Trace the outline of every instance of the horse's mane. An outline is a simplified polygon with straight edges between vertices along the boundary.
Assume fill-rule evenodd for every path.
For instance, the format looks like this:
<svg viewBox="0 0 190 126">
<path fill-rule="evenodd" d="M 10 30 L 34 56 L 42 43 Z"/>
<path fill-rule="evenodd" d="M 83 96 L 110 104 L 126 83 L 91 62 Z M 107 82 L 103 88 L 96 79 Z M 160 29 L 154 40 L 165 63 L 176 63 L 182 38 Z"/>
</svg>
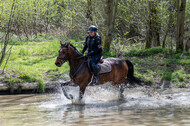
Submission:
<svg viewBox="0 0 190 126">
<path fill-rule="evenodd" d="M 82 56 L 82 52 L 81 54 L 76 47 L 71 44 L 70 45 L 75 51 L 76 52 L 81 56 Z"/>
</svg>

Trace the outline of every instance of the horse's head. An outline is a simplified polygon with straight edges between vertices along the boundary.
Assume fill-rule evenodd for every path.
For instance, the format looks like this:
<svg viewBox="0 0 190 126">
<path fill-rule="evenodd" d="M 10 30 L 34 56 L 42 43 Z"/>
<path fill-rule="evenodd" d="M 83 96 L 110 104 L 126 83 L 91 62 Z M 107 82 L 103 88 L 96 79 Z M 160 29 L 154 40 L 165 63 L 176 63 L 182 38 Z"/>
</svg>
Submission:
<svg viewBox="0 0 190 126">
<path fill-rule="evenodd" d="M 69 60 L 69 49 L 70 43 L 66 43 L 64 44 L 61 42 L 60 41 L 61 47 L 59 51 L 58 50 L 59 55 L 56 60 L 55 64 L 56 66 L 61 67 L 62 64 Z"/>
</svg>

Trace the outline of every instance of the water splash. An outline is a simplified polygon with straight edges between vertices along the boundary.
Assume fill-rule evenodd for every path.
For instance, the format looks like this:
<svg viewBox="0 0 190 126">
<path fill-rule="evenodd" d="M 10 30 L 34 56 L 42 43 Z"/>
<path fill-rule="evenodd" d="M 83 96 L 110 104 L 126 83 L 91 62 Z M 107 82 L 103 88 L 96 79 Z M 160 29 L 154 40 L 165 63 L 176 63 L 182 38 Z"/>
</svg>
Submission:
<svg viewBox="0 0 190 126">
<path fill-rule="evenodd" d="M 167 106 L 177 106 L 190 107 L 190 99 L 189 101 L 190 93 L 190 89 L 179 89 L 161 90 L 157 90 L 151 91 L 151 89 L 143 89 L 145 88 L 139 89 L 125 89 L 124 93 L 125 99 L 124 101 L 120 101 L 119 93 L 118 89 L 113 87 L 108 84 L 107 84 L 99 86 L 87 87 L 84 97 L 83 101 L 80 104 L 84 105 L 84 103 L 87 107 L 89 106 L 114 105 L 118 107 L 123 107 L 129 109 L 138 109 L 157 108 Z M 79 104 L 78 99 L 79 93 L 79 88 L 77 87 L 67 87 L 67 91 L 68 93 L 73 95 L 74 99 L 71 101 L 65 98 L 65 97 L 60 88 L 59 93 L 56 94 L 51 98 L 45 102 L 44 102 L 39 106 L 42 107 L 55 108 L 61 105 L 76 104 L 74 105 Z"/>
</svg>

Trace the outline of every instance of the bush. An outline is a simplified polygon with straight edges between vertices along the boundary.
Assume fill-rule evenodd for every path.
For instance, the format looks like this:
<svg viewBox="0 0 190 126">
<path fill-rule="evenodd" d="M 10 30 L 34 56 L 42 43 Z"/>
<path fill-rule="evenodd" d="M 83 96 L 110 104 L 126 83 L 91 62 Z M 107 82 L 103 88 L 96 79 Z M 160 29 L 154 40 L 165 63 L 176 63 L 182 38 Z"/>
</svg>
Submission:
<svg viewBox="0 0 190 126">
<path fill-rule="evenodd" d="M 29 54 L 28 50 L 22 49 L 19 50 L 19 55 L 24 56 L 30 55 Z"/>
<path fill-rule="evenodd" d="M 160 53 L 164 53 L 168 52 L 168 50 L 164 48 L 160 47 L 153 47 L 148 49 L 134 50 L 130 51 L 125 54 L 130 57 L 137 56 L 148 56 Z"/>
<path fill-rule="evenodd" d="M 170 72 L 165 72 L 164 74 L 163 72 L 162 80 L 169 80 L 169 82 L 172 78 L 172 73 Z"/>
<path fill-rule="evenodd" d="M 103 51 L 103 56 L 106 57 L 116 57 L 116 53 L 112 51 L 106 52 Z"/>
<path fill-rule="evenodd" d="M 24 80 L 26 82 L 35 82 L 36 80 L 36 78 L 28 76 L 27 74 L 20 74 L 17 78 Z"/>
<path fill-rule="evenodd" d="M 45 91 L 45 87 L 43 81 L 39 80 L 38 84 L 39 83 L 38 87 L 39 86 L 38 92 L 40 93 L 44 93 Z"/>
</svg>

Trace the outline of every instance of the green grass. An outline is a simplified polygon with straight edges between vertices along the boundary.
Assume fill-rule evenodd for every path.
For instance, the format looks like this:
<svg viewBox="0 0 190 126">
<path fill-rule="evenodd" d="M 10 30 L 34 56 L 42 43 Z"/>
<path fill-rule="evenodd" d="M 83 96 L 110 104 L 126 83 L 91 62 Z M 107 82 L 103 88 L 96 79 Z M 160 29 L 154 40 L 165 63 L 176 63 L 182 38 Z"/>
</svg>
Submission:
<svg viewBox="0 0 190 126">
<path fill-rule="evenodd" d="M 34 40 L 38 39 L 40 40 L 33 42 L 27 41 L 21 40 L 23 41 L 17 41 L 13 47 L 12 53 L 9 61 L 7 65 L 5 70 L 5 74 L 0 76 L 0 79 L 10 84 L 20 83 L 27 82 L 39 82 L 39 92 L 44 92 L 44 84 L 43 86 L 44 81 L 56 81 L 59 79 L 65 79 L 68 74 L 69 68 L 68 63 L 64 63 L 62 67 L 58 67 L 54 65 L 56 58 L 58 55 L 58 51 L 60 48 L 59 39 L 52 39 L 52 38 L 48 41 L 40 36 L 36 39 L 34 35 Z M 168 80 L 177 87 L 184 87 L 188 82 L 190 78 L 190 52 L 177 53 L 171 52 L 167 49 L 164 49 L 160 47 L 155 47 L 148 49 L 142 49 L 142 45 L 138 43 L 130 45 L 121 45 L 121 44 L 112 45 L 110 52 L 103 52 L 104 57 L 118 57 L 131 60 L 134 65 L 135 71 L 135 76 L 139 77 L 143 79 L 148 82 L 150 81 L 154 84 L 160 84 L 164 80 Z M 77 43 L 73 43 L 79 40 L 72 40 L 68 40 L 81 51 L 83 46 L 84 45 Z M 3 68 L 5 62 L 4 62 L 0 69 L 4 69 Z"/>
<path fill-rule="evenodd" d="M 143 78 L 146 80 L 149 80 L 154 83 L 161 84 L 161 80 L 167 80 L 176 87 L 186 87 L 186 85 L 190 79 L 190 59 L 188 55 L 183 53 L 171 54 L 165 52 L 169 52 L 167 50 L 165 51 L 160 50 L 158 52 L 153 49 L 150 49 L 154 52 L 150 53 L 152 52 L 149 50 L 147 54 L 146 52 L 146 55 L 140 56 L 135 53 L 135 56 L 130 57 L 126 57 L 129 58 L 133 63 L 135 68 L 136 76 Z M 137 53 L 141 55 L 143 53 L 138 53 L 144 51 L 140 50 Z M 154 54 L 155 55 L 148 55 L 150 54 Z"/>
<path fill-rule="evenodd" d="M 13 46 L 12 53 L 10 57 L 10 59 L 7 65 L 5 70 L 6 74 L 4 76 L 5 81 L 10 82 L 18 83 L 19 82 L 39 82 L 39 80 L 47 81 L 50 80 L 55 80 L 60 78 L 64 78 L 64 72 L 68 72 L 69 68 L 67 63 L 63 64 L 64 65 L 60 68 L 59 68 L 54 64 L 57 56 L 60 45 L 58 40 L 54 39 L 54 40 L 47 42 L 27 42 Z M 3 68 L 4 64 L 1 66 L 1 70 Z"/>
<path fill-rule="evenodd" d="M 139 56 L 149 56 L 160 53 L 167 53 L 168 51 L 169 50 L 159 47 L 154 47 L 147 49 L 133 50 L 132 50 L 128 52 L 126 52 L 126 55 L 130 57 Z"/>
</svg>

